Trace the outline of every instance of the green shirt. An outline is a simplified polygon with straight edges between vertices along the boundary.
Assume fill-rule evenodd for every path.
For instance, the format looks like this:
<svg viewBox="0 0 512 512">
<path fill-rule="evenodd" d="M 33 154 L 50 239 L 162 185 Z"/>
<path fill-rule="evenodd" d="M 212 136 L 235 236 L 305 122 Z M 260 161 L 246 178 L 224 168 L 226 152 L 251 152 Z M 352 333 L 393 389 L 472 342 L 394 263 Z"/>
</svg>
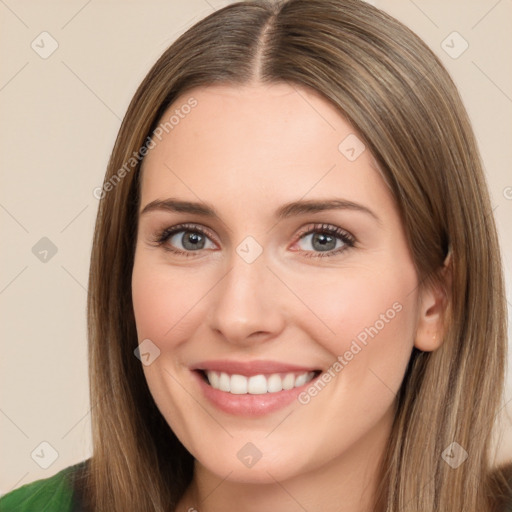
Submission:
<svg viewBox="0 0 512 512">
<path fill-rule="evenodd" d="M 82 503 L 80 497 L 73 487 L 73 477 L 86 466 L 87 460 L 68 467 L 51 477 L 26 484 L 8 493 L 0 498 L 0 512 L 83 512 Z M 500 512 L 512 512 L 512 495 L 510 491 L 512 487 L 512 465 L 509 465 L 509 488 L 501 496 L 500 504 L 497 509 Z"/>
<path fill-rule="evenodd" d="M 79 498 L 74 491 L 73 484 L 73 477 L 77 471 L 85 466 L 86 460 L 69 467 L 67 467 L 51 477 L 31 482 L 11 491 L 0 498 L 0 512 L 78 512 L 82 510 Z"/>
</svg>

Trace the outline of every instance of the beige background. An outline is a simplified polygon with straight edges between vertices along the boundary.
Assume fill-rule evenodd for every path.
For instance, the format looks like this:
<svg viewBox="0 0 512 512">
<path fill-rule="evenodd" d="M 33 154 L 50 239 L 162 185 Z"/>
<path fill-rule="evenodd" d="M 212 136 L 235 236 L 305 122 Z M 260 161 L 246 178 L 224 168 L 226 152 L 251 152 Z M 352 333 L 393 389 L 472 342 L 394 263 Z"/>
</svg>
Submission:
<svg viewBox="0 0 512 512">
<path fill-rule="evenodd" d="M 201 18 L 226 3 L 212 0 L 122 1 L 52 1 L 0 0 L 0 96 L 1 120 L 0 150 L 1 166 L 0 217 L 2 235 L 0 270 L 1 353 L 0 412 L 1 452 L 0 489 L 2 493 L 37 479 L 44 478 L 91 455 L 85 316 L 87 275 L 94 220 L 98 203 L 91 191 L 101 184 L 109 154 L 129 100 L 151 65 L 176 37 Z M 418 33 L 442 59 L 459 86 L 470 115 L 481 148 L 502 243 L 509 301 L 511 306 L 512 202 L 512 89 L 511 84 L 512 2 L 508 0 L 377 0 L 372 3 L 394 15 Z M 498 460 L 512 459 L 512 378 L 509 374 L 504 402 L 508 404 L 499 415 L 504 435 L 496 435 Z M 58 251 L 46 254 L 47 262 L 40 261 L 31 249 L 46 236 Z M 39 55 L 52 49 L 52 37 L 59 46 L 47 59 Z M 449 56 L 441 46 L 443 40 L 451 47 Z M 469 46 L 465 52 L 453 59 L 464 47 L 466 41 Z M 460 36 L 448 36 L 456 30 Z"/>
</svg>

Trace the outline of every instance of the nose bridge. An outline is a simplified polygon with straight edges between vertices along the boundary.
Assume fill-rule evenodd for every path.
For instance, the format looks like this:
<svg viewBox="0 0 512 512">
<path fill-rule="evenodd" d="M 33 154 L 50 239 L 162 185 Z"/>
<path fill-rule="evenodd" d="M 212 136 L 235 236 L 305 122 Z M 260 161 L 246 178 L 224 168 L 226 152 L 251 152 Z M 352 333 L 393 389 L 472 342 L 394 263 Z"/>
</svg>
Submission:
<svg viewBox="0 0 512 512">
<path fill-rule="evenodd" d="M 272 275 L 266 266 L 267 262 L 263 254 L 258 255 L 254 260 L 246 257 L 247 253 L 242 250 L 246 247 L 243 243 L 231 255 L 228 272 L 218 285 L 211 317 L 211 327 L 221 333 L 230 342 L 242 342 L 254 333 L 273 335 L 282 327 L 281 313 L 276 303 L 276 297 L 272 292 L 271 285 Z"/>
</svg>

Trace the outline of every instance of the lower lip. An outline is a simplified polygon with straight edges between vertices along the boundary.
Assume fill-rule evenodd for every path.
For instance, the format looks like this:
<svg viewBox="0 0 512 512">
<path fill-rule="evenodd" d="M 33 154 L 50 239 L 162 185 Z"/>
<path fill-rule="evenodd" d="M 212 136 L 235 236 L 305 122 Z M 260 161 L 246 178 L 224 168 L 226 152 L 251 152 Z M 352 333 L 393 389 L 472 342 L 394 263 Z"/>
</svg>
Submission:
<svg viewBox="0 0 512 512">
<path fill-rule="evenodd" d="M 289 405 L 295 400 L 297 400 L 298 395 L 313 383 L 318 377 L 316 377 L 302 386 L 274 393 L 256 394 L 234 394 L 215 389 L 206 382 L 200 372 L 196 371 L 192 371 L 205 397 L 219 409 L 227 413 L 236 415 L 253 417 L 268 414 L 281 409 Z"/>
</svg>

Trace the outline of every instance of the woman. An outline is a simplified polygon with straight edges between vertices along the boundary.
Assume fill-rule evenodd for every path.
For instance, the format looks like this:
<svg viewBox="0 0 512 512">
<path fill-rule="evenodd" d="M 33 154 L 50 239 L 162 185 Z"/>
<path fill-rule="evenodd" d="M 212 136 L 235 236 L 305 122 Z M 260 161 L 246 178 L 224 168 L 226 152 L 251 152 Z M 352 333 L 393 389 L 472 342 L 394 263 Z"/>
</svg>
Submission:
<svg viewBox="0 0 512 512">
<path fill-rule="evenodd" d="M 417 36 L 393 18 L 359 0 L 292 0 L 279 3 L 245 2 L 228 6 L 194 25 L 163 54 L 138 89 L 121 126 L 102 189 L 91 260 L 88 307 L 94 456 L 48 480 L 27 485 L 0 500 L 1 510 L 31 510 L 43 505 L 52 510 L 221 510 L 232 507 L 255 510 L 406 511 L 503 510 L 512 493 L 509 467 L 492 470 L 489 440 L 503 389 L 505 356 L 505 301 L 496 230 L 476 143 L 457 90 L 441 63 Z"/>
</svg>

